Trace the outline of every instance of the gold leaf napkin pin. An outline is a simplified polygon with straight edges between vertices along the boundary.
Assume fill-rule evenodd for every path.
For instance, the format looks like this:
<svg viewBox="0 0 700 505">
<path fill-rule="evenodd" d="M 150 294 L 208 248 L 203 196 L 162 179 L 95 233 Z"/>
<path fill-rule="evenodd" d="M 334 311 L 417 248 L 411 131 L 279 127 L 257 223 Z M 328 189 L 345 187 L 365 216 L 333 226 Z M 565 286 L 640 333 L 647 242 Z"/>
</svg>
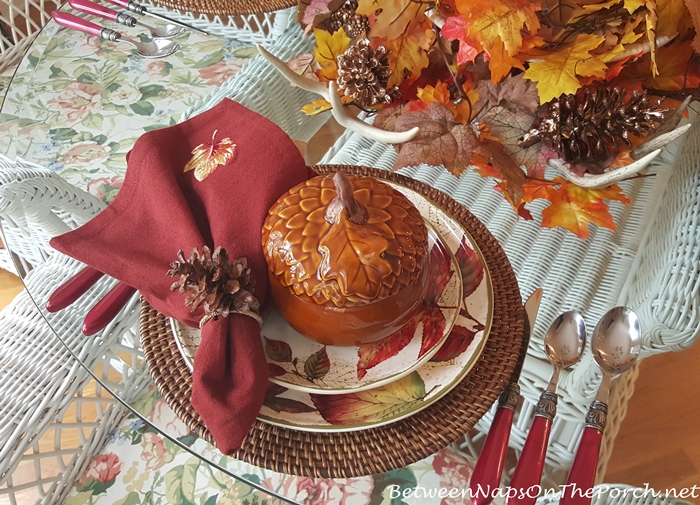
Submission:
<svg viewBox="0 0 700 505">
<path fill-rule="evenodd" d="M 212 173 L 220 165 L 225 165 L 232 158 L 237 146 L 227 137 L 216 143 L 215 138 L 219 130 L 215 130 L 210 143 L 203 143 L 194 148 L 192 152 L 192 157 L 185 166 L 184 173 L 194 169 L 194 174 L 196 179 L 201 182 Z"/>
</svg>

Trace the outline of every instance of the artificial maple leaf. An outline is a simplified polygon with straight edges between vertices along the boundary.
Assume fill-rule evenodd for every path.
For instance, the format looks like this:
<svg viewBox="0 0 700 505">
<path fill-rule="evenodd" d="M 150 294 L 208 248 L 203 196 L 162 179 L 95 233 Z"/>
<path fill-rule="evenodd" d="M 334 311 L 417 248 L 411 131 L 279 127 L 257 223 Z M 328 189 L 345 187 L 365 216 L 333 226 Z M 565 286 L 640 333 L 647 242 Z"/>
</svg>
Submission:
<svg viewBox="0 0 700 505">
<path fill-rule="evenodd" d="M 287 62 L 287 66 L 296 73 L 309 79 L 318 81 L 319 80 L 315 72 L 321 68 L 316 61 L 314 55 L 311 53 L 306 53 L 296 57 Z M 291 83 L 289 84 L 295 87 L 295 84 Z"/>
<path fill-rule="evenodd" d="M 440 31 L 440 34 L 450 41 L 459 41 L 459 47 L 457 55 L 457 64 L 462 65 L 469 62 L 474 62 L 476 57 L 480 51 L 478 43 L 472 40 L 467 37 L 467 24 L 465 20 L 462 16 L 452 16 L 447 18 L 443 26 Z"/>
<path fill-rule="evenodd" d="M 475 110 L 480 110 L 487 104 L 492 107 L 501 106 L 507 109 L 522 109 L 529 113 L 534 114 L 539 106 L 539 99 L 536 84 L 531 81 L 524 78 L 523 74 L 519 74 L 496 84 L 486 80 L 480 80 L 478 86 L 479 100 L 475 105 Z"/>
<path fill-rule="evenodd" d="M 213 173 L 218 166 L 227 164 L 233 156 L 237 145 L 233 143 L 230 138 L 225 138 L 218 142 L 214 142 L 218 129 L 212 134 L 212 139 L 210 143 L 206 142 L 195 147 L 192 152 L 192 157 L 187 163 L 184 168 L 184 172 L 194 170 L 195 178 L 200 182 Z"/>
<path fill-rule="evenodd" d="M 310 0 L 308 4 L 300 2 L 299 7 L 303 7 L 303 12 L 301 21 L 303 25 L 313 24 L 317 15 L 327 14 L 331 12 L 329 5 L 332 0 Z"/>
<path fill-rule="evenodd" d="M 365 391 L 355 393 L 331 395 L 310 394 L 311 399 L 324 420 L 333 425 L 352 425 L 371 422 L 377 422 L 392 417 L 396 411 L 398 404 L 402 406 L 416 404 L 422 401 L 426 397 L 425 384 L 418 372 L 413 372 L 407 376 L 380 387 Z"/>
<path fill-rule="evenodd" d="M 314 52 L 314 56 L 320 67 L 320 75 L 326 80 L 333 80 L 337 79 L 337 57 L 346 51 L 352 41 L 346 34 L 342 27 L 332 34 L 325 30 L 319 29 L 314 29 L 316 44 Z"/>
<path fill-rule="evenodd" d="M 489 61 L 489 69 L 491 73 L 491 82 L 495 84 L 501 81 L 505 76 L 509 75 L 513 67 L 525 70 L 525 68 L 519 60 L 508 54 L 504 45 L 500 37 L 496 37 L 494 44 L 488 49 Z"/>
<path fill-rule="evenodd" d="M 446 340 L 434 356 L 429 360 L 432 362 L 445 362 L 456 358 L 467 350 L 478 331 L 484 330 L 483 325 L 478 325 L 473 331 L 463 326 L 455 325 Z"/>
<path fill-rule="evenodd" d="M 513 159 L 518 166 L 524 166 L 531 177 L 539 177 L 543 176 L 545 166 L 548 159 L 556 153 L 550 150 L 544 151 L 546 146 L 540 142 L 525 148 L 519 146 L 518 141 L 522 135 L 529 131 L 533 123 L 535 116 L 524 109 L 516 110 L 510 110 L 503 107 L 493 107 L 480 119 L 490 126 L 491 133 L 500 141 L 507 152 Z"/>
<path fill-rule="evenodd" d="M 422 23 L 412 22 L 404 33 L 393 39 L 377 39 L 373 44 L 384 45 L 389 51 L 388 57 L 389 67 L 392 73 L 388 81 L 388 87 L 399 86 L 404 80 L 418 77 L 421 73 L 430 63 L 427 52 L 435 39 L 435 33 L 427 24 L 427 19 Z"/>
<path fill-rule="evenodd" d="M 324 99 L 318 99 L 311 103 L 304 105 L 301 110 L 304 114 L 309 115 L 315 115 L 329 110 L 332 108 L 331 103 Z"/>
<path fill-rule="evenodd" d="M 656 0 L 645 0 L 645 4 L 647 11 L 645 21 L 646 19 L 646 31 L 648 40 L 650 44 L 650 48 L 649 53 L 651 61 L 651 72 L 653 76 L 658 75 L 658 71 L 656 53 L 656 47 L 657 29 L 658 17 Z"/>
<path fill-rule="evenodd" d="M 633 14 L 637 9 L 645 5 L 645 0 L 624 0 L 624 8 L 630 13 L 628 14 Z"/>
<path fill-rule="evenodd" d="M 505 194 L 513 205 L 515 207 L 522 197 L 523 193 L 522 186 L 525 182 L 526 178 L 523 171 L 513 160 L 501 143 L 486 140 L 482 142 L 478 148 L 478 152 L 487 159 L 492 166 L 497 169 L 505 183 Z"/>
<path fill-rule="evenodd" d="M 690 13 L 686 7 L 686 0 L 654 0 L 656 7 L 656 13 L 658 17 L 656 28 L 656 37 L 674 36 L 680 32 L 679 28 L 684 18 L 690 17 Z M 650 0 L 646 0 L 648 9 Z"/>
<path fill-rule="evenodd" d="M 422 23 L 426 19 L 424 13 L 428 7 L 428 3 L 416 2 L 412 0 L 359 0 L 356 13 L 367 16 L 374 16 L 369 35 L 372 38 L 385 38 L 389 40 L 395 39 L 405 34 L 409 25 L 413 22 Z"/>
<path fill-rule="evenodd" d="M 676 91 L 686 88 L 694 88 L 700 86 L 700 75 L 694 65 L 689 68 L 689 63 L 694 51 L 688 42 L 674 42 L 658 49 L 659 58 L 658 75 L 654 76 L 649 76 L 648 70 L 649 60 L 647 55 L 631 68 L 631 72 L 627 74 L 623 71 L 622 76 L 629 75 L 629 76 L 638 75 L 643 79 L 642 83 L 645 87 L 669 91 Z"/>
<path fill-rule="evenodd" d="M 368 370 L 392 357 L 396 355 L 409 344 L 414 337 L 420 318 L 414 317 L 398 331 L 378 341 L 360 345 L 357 352 L 359 359 L 357 365 L 357 378 L 360 380 L 364 378 Z"/>
<path fill-rule="evenodd" d="M 444 165 L 447 170 L 457 177 L 468 167 L 474 151 L 479 141 L 471 126 L 456 123 L 452 112 L 440 103 L 434 102 L 429 105 L 428 109 L 409 112 L 400 114 L 392 118 L 391 122 L 386 122 L 378 116 L 378 126 L 387 128 L 391 125 L 394 131 L 407 131 L 418 125 L 419 131 L 415 138 L 399 146 L 397 158 L 394 165 L 394 170 L 404 167 L 418 165 L 422 163 L 435 166 Z"/>
<path fill-rule="evenodd" d="M 450 93 L 447 84 L 441 81 L 437 81 L 435 86 L 429 85 L 424 88 L 419 88 L 417 94 L 420 103 L 412 102 L 409 106 L 409 110 L 422 110 L 427 109 L 430 103 L 436 102 L 444 105 L 453 112 L 455 121 L 459 123 L 466 124 L 471 120 L 471 116 L 475 113 L 475 107 L 469 104 L 474 104 L 478 98 L 478 90 L 469 90 L 467 93 L 468 100 L 457 101 L 451 99 Z"/>
<path fill-rule="evenodd" d="M 479 256 L 471 247 L 467 242 L 466 237 L 462 239 L 462 245 L 454 255 L 459 267 L 463 286 L 463 294 L 464 298 L 471 296 L 481 283 L 484 276 L 484 270 L 483 265 Z"/>
<path fill-rule="evenodd" d="M 629 199 L 624 195 L 618 186 L 614 185 L 608 188 L 598 189 L 590 189 L 582 188 L 557 176 L 552 182 L 556 184 L 547 187 L 547 198 L 551 204 L 542 211 L 542 227 L 551 228 L 559 226 L 568 230 L 583 239 L 589 237 L 589 223 L 593 222 L 604 228 L 615 230 L 616 226 L 612 217 L 605 199 L 617 200 L 623 203 L 629 203 Z"/>
<path fill-rule="evenodd" d="M 500 38 L 508 55 L 514 55 L 522 45 L 522 32 L 523 28 L 529 29 L 530 33 L 536 33 L 540 26 L 536 13 L 543 7 L 528 0 L 455 0 L 457 10 L 464 16 L 468 23 L 468 34 L 470 38 L 481 43 L 484 49 L 488 51 L 495 45 L 496 39 Z"/>
<path fill-rule="evenodd" d="M 695 52 L 700 54 L 700 3 L 695 0 L 685 0 L 687 8 L 691 16 L 692 22 L 695 28 L 696 35 L 695 36 L 692 43 L 692 47 L 694 48 Z"/>
<path fill-rule="evenodd" d="M 541 103 L 545 103 L 564 94 L 573 94 L 582 86 L 577 76 L 604 78 L 607 66 L 589 53 L 595 49 L 604 41 L 604 37 L 588 34 L 582 34 L 577 36 L 574 42 L 565 45 L 543 56 L 541 61 L 533 61 L 525 72 L 524 77 L 537 83 L 537 88 Z"/>
<path fill-rule="evenodd" d="M 383 254 L 389 247 L 389 240 L 377 233 L 375 227 L 367 224 L 357 224 L 351 221 L 347 212 L 340 212 L 332 225 L 319 242 L 319 251 L 322 251 L 322 266 L 319 270 L 319 275 L 322 281 L 336 280 L 341 293 L 350 296 L 361 293 L 371 299 L 377 297 L 383 285 L 382 281 L 390 275 L 392 271 L 390 263 L 382 258 Z"/>
</svg>

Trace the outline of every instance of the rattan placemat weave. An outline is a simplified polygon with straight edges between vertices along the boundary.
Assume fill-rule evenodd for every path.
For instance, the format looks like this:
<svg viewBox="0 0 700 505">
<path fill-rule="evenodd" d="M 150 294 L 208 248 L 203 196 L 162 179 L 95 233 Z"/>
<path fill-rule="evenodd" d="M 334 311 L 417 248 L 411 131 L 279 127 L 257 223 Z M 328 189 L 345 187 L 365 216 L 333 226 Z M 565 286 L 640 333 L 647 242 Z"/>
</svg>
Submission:
<svg viewBox="0 0 700 505">
<path fill-rule="evenodd" d="M 161 5 L 166 8 L 179 10 L 183 12 L 190 12 L 197 14 L 222 15 L 222 16 L 255 14 L 275 11 L 298 5 L 296 0 L 153 0 L 156 4 Z"/>
<path fill-rule="evenodd" d="M 504 251 L 482 223 L 464 207 L 445 194 L 425 184 L 394 173 L 370 168 L 347 166 L 318 166 L 313 169 L 322 174 L 334 172 L 340 168 L 351 174 L 366 175 L 399 183 L 421 194 L 452 215 L 473 237 L 482 253 L 491 275 L 494 297 L 494 318 L 483 354 L 474 368 L 449 394 L 427 408 L 403 420 L 384 426 L 355 432 L 327 433 L 304 432 L 256 421 L 241 449 L 232 456 L 255 465 L 283 473 L 313 477 L 349 477 L 380 473 L 405 466 L 425 458 L 460 438 L 471 428 L 497 399 L 512 375 L 523 343 L 525 315 L 516 278 Z M 153 378 L 168 404 L 195 434 L 213 443 L 211 435 L 190 404 L 192 376 L 176 345 L 168 319 L 144 302 L 140 320 L 142 346 Z"/>
</svg>

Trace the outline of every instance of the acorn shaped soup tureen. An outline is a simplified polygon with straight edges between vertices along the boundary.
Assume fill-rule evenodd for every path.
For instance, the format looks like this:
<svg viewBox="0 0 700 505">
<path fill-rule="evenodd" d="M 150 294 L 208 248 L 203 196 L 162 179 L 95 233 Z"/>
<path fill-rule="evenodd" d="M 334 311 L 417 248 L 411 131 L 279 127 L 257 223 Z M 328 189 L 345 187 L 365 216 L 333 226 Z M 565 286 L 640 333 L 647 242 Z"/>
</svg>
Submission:
<svg viewBox="0 0 700 505">
<path fill-rule="evenodd" d="M 325 345 L 356 345 L 381 339 L 396 331 L 409 321 L 425 294 L 429 276 L 428 259 L 428 230 L 418 210 L 405 196 L 388 185 L 370 177 L 360 177 L 339 173 L 316 177 L 296 186 L 280 197 L 270 210 L 263 227 L 262 240 L 269 269 L 270 289 L 276 308 L 294 329 L 312 339 Z"/>
</svg>

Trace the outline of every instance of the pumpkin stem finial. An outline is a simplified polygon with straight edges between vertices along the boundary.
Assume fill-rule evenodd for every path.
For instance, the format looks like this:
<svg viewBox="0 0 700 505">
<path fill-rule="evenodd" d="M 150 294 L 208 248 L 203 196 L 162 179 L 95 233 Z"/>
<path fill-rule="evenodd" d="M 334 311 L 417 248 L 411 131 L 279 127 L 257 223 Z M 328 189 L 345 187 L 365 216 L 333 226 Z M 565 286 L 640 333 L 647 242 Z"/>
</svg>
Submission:
<svg viewBox="0 0 700 505">
<path fill-rule="evenodd" d="M 346 174 L 342 171 L 338 171 L 333 178 L 336 190 L 336 197 L 331 201 L 326 210 L 325 215 L 325 220 L 332 224 L 335 223 L 337 218 L 343 209 L 347 210 L 349 220 L 356 224 L 365 224 L 368 219 L 368 211 L 361 203 L 355 200 L 350 182 Z"/>
</svg>

